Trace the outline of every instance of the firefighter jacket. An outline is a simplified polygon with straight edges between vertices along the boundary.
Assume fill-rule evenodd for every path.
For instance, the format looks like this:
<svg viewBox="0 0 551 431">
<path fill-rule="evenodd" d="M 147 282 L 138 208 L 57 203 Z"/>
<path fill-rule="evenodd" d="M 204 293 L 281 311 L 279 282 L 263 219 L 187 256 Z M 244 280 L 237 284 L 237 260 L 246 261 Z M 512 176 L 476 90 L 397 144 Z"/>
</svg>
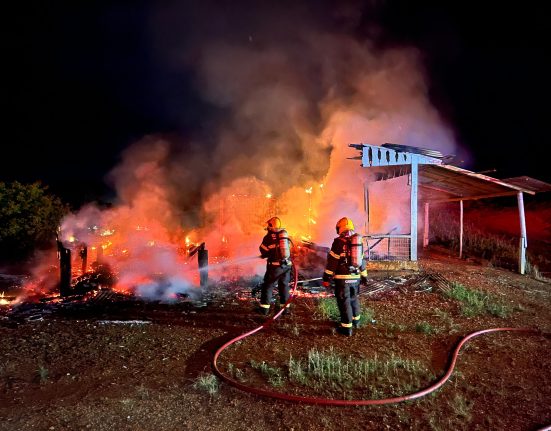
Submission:
<svg viewBox="0 0 551 431">
<path fill-rule="evenodd" d="M 270 231 L 265 235 L 259 248 L 262 258 L 267 258 L 267 265 L 277 266 L 286 265 L 290 264 L 290 261 L 283 261 L 279 248 L 279 240 L 278 231 Z"/>
<path fill-rule="evenodd" d="M 366 264 L 365 258 L 363 258 L 361 266 L 357 268 L 351 265 L 350 256 L 350 237 L 342 235 L 336 238 L 335 238 L 328 254 L 326 266 L 323 276 L 323 281 L 329 282 L 334 279 L 348 279 L 365 281 L 367 277 Z"/>
</svg>

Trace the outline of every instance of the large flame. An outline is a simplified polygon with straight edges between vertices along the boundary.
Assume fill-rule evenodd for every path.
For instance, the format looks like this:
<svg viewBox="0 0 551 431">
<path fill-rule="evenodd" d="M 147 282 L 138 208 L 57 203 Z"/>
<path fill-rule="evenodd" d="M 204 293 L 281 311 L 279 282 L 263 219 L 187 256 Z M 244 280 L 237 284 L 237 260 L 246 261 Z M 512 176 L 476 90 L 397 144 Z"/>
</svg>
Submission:
<svg viewBox="0 0 551 431">
<path fill-rule="evenodd" d="M 201 79 L 197 91 L 224 119 L 212 119 L 212 129 L 203 137 L 183 143 L 174 138 L 147 136 L 123 152 L 122 163 L 114 169 L 110 177 L 117 187 L 118 200 L 111 209 L 89 205 L 65 218 L 61 226 L 61 241 L 73 251 L 74 271 L 79 272 L 79 250 L 86 246 L 88 251 L 86 272 L 94 262 L 103 261 L 117 274 L 117 288 L 144 296 L 170 297 L 173 293 L 194 290 L 198 284 L 196 258 L 190 258 L 190 251 L 204 242 L 209 252 L 211 278 L 227 276 L 227 262 L 234 260 L 242 273 L 262 274 L 264 265 L 257 257 L 267 218 L 277 215 L 296 243 L 302 238 L 327 246 L 335 235 L 335 222 L 343 216 L 351 217 L 360 233 L 382 233 L 397 225 L 404 234 L 409 230 L 409 193 L 404 192 L 405 178 L 375 184 L 357 161 L 346 160 L 357 153 L 348 147 L 349 143 L 381 144 L 386 142 L 427 147 L 449 152 L 455 148 L 452 135 L 428 101 L 426 87 L 417 51 L 411 49 L 373 50 L 368 43 L 357 41 L 348 36 L 319 33 L 298 20 L 302 33 L 293 44 L 282 45 L 276 40 L 261 46 L 207 39 L 198 46 L 193 67 Z M 52 285 L 51 258 L 40 266 L 40 280 L 47 272 L 49 279 L 32 285 Z M 163 28 L 172 22 L 172 14 L 162 11 L 157 18 Z M 371 205 L 367 216 L 364 199 L 366 185 L 369 190 Z M 223 270 L 216 271 L 216 265 L 226 262 Z"/>
</svg>

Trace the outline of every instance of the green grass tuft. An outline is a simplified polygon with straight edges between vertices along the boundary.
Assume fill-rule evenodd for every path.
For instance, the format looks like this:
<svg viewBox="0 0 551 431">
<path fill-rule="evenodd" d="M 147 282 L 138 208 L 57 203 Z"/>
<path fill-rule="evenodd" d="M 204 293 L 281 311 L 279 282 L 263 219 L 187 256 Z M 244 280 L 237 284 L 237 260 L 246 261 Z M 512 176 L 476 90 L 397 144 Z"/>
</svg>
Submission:
<svg viewBox="0 0 551 431">
<path fill-rule="evenodd" d="M 40 364 L 37 370 L 37 373 L 40 383 L 44 383 L 48 380 L 49 376 L 49 370 L 43 366 L 41 365 Z"/>
<path fill-rule="evenodd" d="M 511 308 L 501 303 L 491 296 L 485 293 L 475 290 L 469 289 L 459 283 L 452 283 L 452 289 L 445 295 L 461 302 L 462 306 L 462 312 L 465 316 L 470 317 L 488 313 L 497 317 L 508 317 Z"/>
<path fill-rule="evenodd" d="M 336 299 L 332 298 L 320 298 L 317 308 L 317 314 L 323 319 L 327 319 L 335 321 L 339 321 L 340 315 L 338 307 L 336 301 Z"/>
<path fill-rule="evenodd" d="M 260 362 L 255 361 L 251 359 L 250 363 L 253 368 L 259 370 L 263 376 L 267 378 L 268 382 L 275 387 L 280 387 L 284 385 L 283 372 L 281 368 L 271 366 L 264 361 Z"/>
<path fill-rule="evenodd" d="M 219 383 L 217 377 L 213 374 L 207 373 L 203 373 L 195 380 L 194 387 L 195 388 L 206 392 L 212 396 L 216 395 L 219 391 Z"/>
<path fill-rule="evenodd" d="M 427 322 L 421 322 L 416 324 L 415 328 L 416 332 L 422 333 L 428 335 L 436 333 L 436 330 Z"/>
</svg>

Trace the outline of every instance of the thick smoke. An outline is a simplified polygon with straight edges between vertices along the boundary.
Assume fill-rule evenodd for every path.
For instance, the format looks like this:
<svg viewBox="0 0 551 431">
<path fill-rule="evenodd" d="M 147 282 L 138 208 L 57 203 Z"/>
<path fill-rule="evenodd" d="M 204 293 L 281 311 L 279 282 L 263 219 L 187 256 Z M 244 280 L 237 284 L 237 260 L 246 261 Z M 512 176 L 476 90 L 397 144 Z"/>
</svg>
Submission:
<svg viewBox="0 0 551 431">
<path fill-rule="evenodd" d="M 353 143 L 382 144 L 386 142 L 437 149 L 447 154 L 455 152 L 453 136 L 428 100 L 427 89 L 419 52 L 411 47 L 380 50 L 368 40 L 360 40 L 352 34 L 361 10 L 350 3 L 315 13 L 305 5 L 267 6 L 259 2 L 238 5 L 206 2 L 202 7 L 176 4 L 158 6 L 151 18 L 151 46 L 159 67 L 184 80 L 192 77 L 194 91 L 201 102 L 202 119 L 196 133 L 187 141 L 165 136 L 148 136 L 126 150 L 121 164 L 113 170 L 111 177 L 117 187 L 119 200 L 115 208 L 100 213 L 87 207 L 64 222 L 63 231 L 85 241 L 87 225 L 99 223 L 116 228 L 118 243 L 133 248 L 133 256 L 140 259 L 138 263 L 131 261 L 121 268 L 123 278 L 138 279 L 135 268 L 151 268 L 182 280 L 176 257 L 162 254 L 167 264 L 149 263 L 150 256 L 134 243 L 136 225 L 148 226 L 154 240 L 174 254 L 186 235 L 192 235 L 194 241 L 206 241 L 212 254 L 223 255 L 229 247 L 233 256 L 255 255 L 263 232 L 264 214 L 279 215 L 291 234 L 307 236 L 325 245 L 332 240 L 336 220 L 344 216 L 352 217 L 359 229 L 380 233 L 397 226 L 401 232 L 408 232 L 409 193 L 392 181 L 373 185 L 368 170 L 360 167 L 358 160 L 346 160 L 358 154 L 347 145 Z M 363 197 L 364 183 L 368 183 L 371 193 L 370 223 L 367 227 Z M 237 208 L 254 208 L 257 212 L 251 215 Z"/>
<path fill-rule="evenodd" d="M 209 169 L 195 168 L 184 157 L 178 166 L 193 170 L 202 185 L 201 196 L 205 202 L 224 198 L 222 190 L 241 178 L 249 178 L 264 184 L 260 196 L 267 190 L 279 199 L 278 212 L 289 221 L 285 224 L 292 230 L 311 233 L 319 241 L 326 242 L 332 233 L 326 233 L 339 217 L 347 215 L 361 221 L 365 216 L 363 212 L 363 183 L 369 180 L 367 171 L 345 157 L 357 155 L 347 144 L 361 142 L 373 144 L 392 143 L 433 148 L 448 154 L 455 150 L 451 132 L 443 125 L 437 112 L 429 103 L 420 55 L 414 48 L 378 50 L 367 40 L 359 40 L 350 34 L 361 12 L 353 1 L 317 13 L 304 6 L 261 6 L 253 3 L 218 14 L 216 4 L 209 3 L 204 10 L 172 6 L 159 9 L 153 28 L 163 35 L 156 40 L 170 39 L 170 50 L 160 50 L 166 55 L 161 61 L 193 72 L 201 98 L 217 110 L 217 117 L 209 134 L 215 138 L 203 146 Z M 396 225 L 409 226 L 401 218 L 403 203 L 410 195 L 393 194 L 394 213 L 387 210 L 383 221 L 371 227 L 377 231 Z M 309 197 L 303 191 L 311 187 L 313 191 Z M 312 227 L 307 213 L 317 221 Z"/>
</svg>

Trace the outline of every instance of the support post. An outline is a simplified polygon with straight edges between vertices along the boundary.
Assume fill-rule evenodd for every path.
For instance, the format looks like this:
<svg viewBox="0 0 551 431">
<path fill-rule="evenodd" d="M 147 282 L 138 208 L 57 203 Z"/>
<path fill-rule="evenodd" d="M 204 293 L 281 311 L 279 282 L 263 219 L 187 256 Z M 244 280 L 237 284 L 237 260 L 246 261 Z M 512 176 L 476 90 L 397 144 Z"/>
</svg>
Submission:
<svg viewBox="0 0 551 431">
<path fill-rule="evenodd" d="M 87 269 L 87 247 L 86 245 L 82 245 L 79 251 L 79 253 L 81 260 L 81 270 L 82 274 L 86 273 Z"/>
<path fill-rule="evenodd" d="M 208 252 L 203 245 L 198 251 L 198 263 L 200 280 L 200 284 L 201 288 L 207 287 L 208 281 Z"/>
<path fill-rule="evenodd" d="M 460 206 L 460 222 L 459 243 L 459 256 L 460 260 L 462 258 L 463 248 L 463 234 L 464 230 L 463 221 L 464 210 L 463 205 L 463 200 L 459 200 Z"/>
<path fill-rule="evenodd" d="M 520 233 L 519 256 L 519 270 L 520 274 L 525 274 L 526 266 L 526 258 L 527 240 L 527 236 L 525 216 L 523 197 L 523 193 L 519 192 L 517 195 L 518 205 L 519 210 L 520 228 Z"/>
<path fill-rule="evenodd" d="M 423 243 L 423 247 L 426 248 L 429 244 L 429 206 L 430 206 L 429 202 L 426 202 L 424 206 L 424 228 Z"/>
<path fill-rule="evenodd" d="M 102 262 L 104 253 L 103 247 L 100 243 L 96 248 L 96 261 L 98 264 Z"/>
<path fill-rule="evenodd" d="M 368 235 L 369 233 L 370 214 L 369 213 L 369 194 L 368 185 L 367 181 L 365 182 L 364 183 L 364 212 L 365 216 L 364 227 L 364 235 Z"/>
<path fill-rule="evenodd" d="M 57 241 L 58 251 L 58 255 L 60 266 L 60 279 L 59 288 L 61 297 L 67 296 L 71 294 L 71 250 L 67 248 L 62 245 L 61 241 Z"/>
<path fill-rule="evenodd" d="M 417 207 L 418 187 L 418 159 L 416 155 L 413 155 L 411 162 L 411 180 L 410 203 L 410 234 L 411 238 L 410 243 L 410 257 L 411 261 L 417 261 L 417 225 L 418 211 Z"/>
</svg>

